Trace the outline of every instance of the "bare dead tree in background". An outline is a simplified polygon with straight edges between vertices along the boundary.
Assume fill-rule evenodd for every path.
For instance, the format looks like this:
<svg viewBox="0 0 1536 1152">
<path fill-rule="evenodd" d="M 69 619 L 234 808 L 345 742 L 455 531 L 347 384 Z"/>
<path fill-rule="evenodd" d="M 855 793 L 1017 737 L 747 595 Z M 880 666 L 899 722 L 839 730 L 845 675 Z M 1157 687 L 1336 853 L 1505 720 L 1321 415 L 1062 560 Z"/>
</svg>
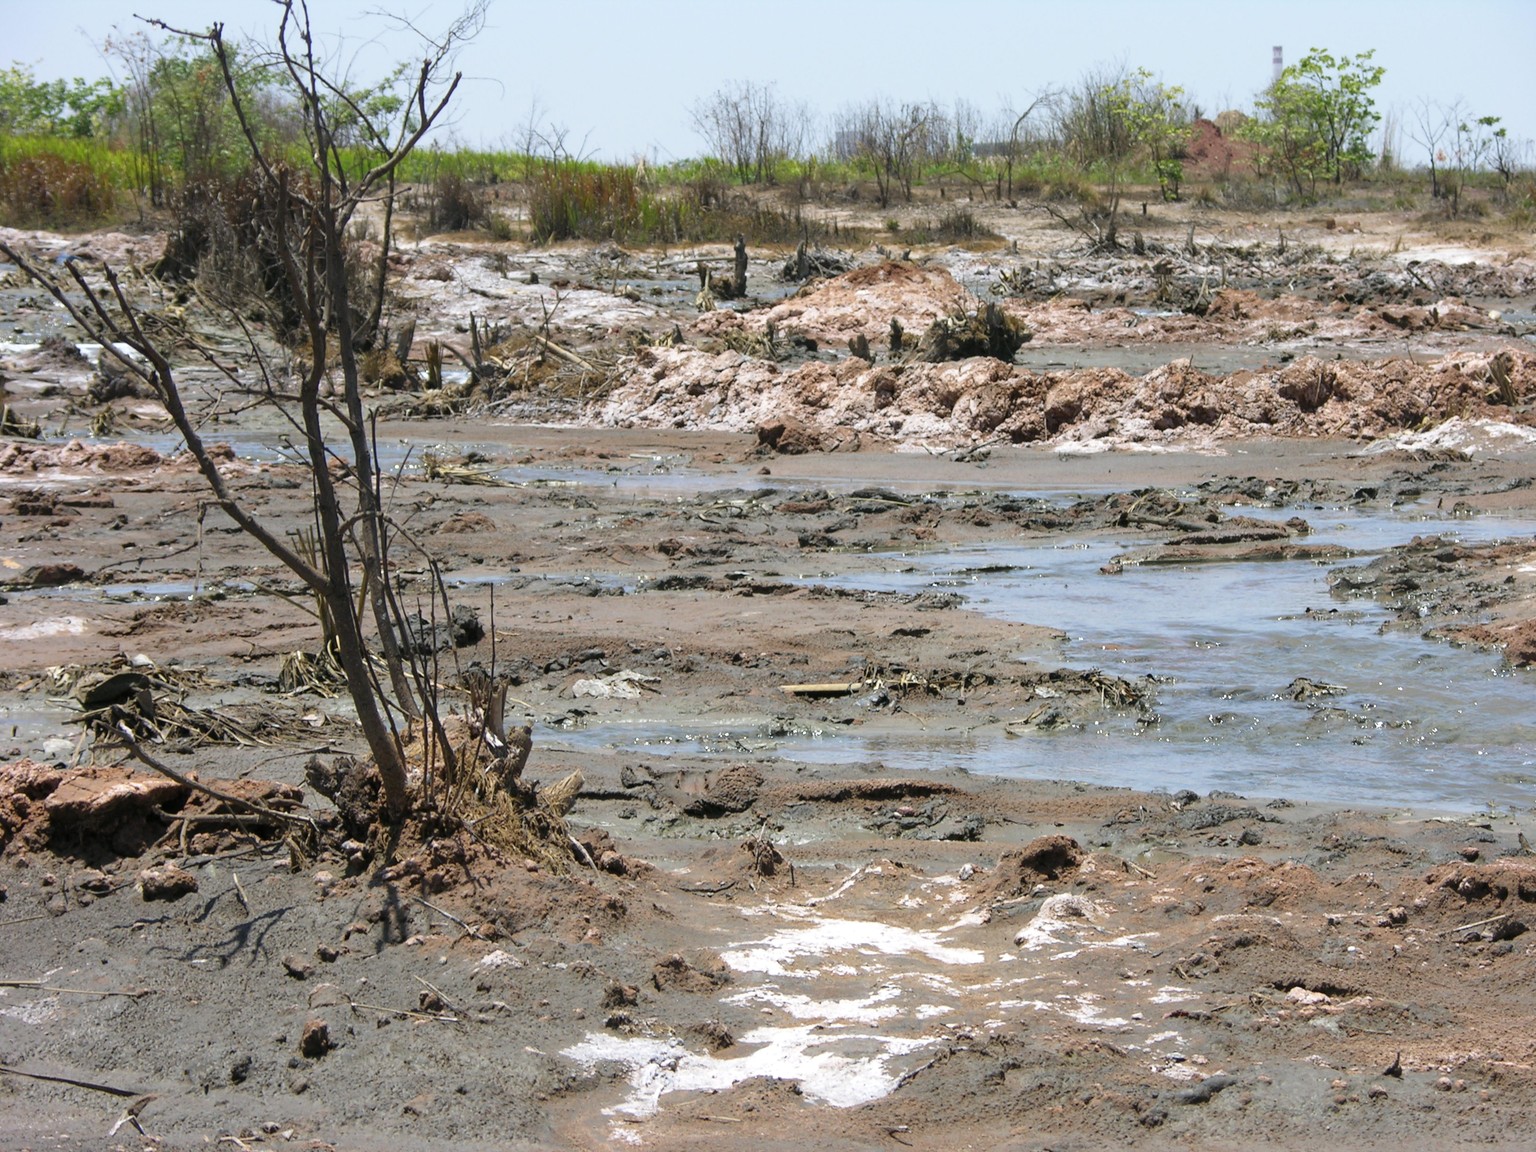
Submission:
<svg viewBox="0 0 1536 1152">
<path fill-rule="evenodd" d="M 912 186 L 924 163 L 943 157 L 947 135 L 947 120 L 934 104 L 908 103 L 896 105 L 887 100 L 873 100 L 844 111 L 838 118 L 833 143 L 833 153 L 868 168 L 875 179 L 877 200 L 881 208 L 888 207 L 898 190 L 908 203 L 912 198 Z"/>
<path fill-rule="evenodd" d="M 1037 110 L 1047 113 L 1054 113 L 1058 94 L 1050 89 L 1033 99 L 1024 109 L 1013 118 L 1006 147 L 1006 199 L 1011 202 L 1014 198 L 1014 172 L 1016 163 L 1020 160 L 1029 138 L 1024 132 L 1026 123 Z"/>
<path fill-rule="evenodd" d="M 734 167 L 739 179 L 759 184 L 773 181 L 776 166 L 782 160 L 800 156 L 805 149 L 812 117 L 806 105 L 784 101 L 777 95 L 774 85 L 739 82 L 724 86 L 690 108 L 694 126 L 718 158 Z"/>
<path fill-rule="evenodd" d="M 350 228 L 363 206 L 378 202 L 389 217 L 397 168 L 446 110 L 461 77 L 445 74 L 454 50 L 482 26 L 485 0 L 477 0 L 439 38 L 425 39 L 425 52 L 397 102 L 364 101 L 331 70 L 317 46 L 304 0 L 281 0 L 273 62 L 303 122 L 308 163 L 295 166 L 261 146 L 254 115 L 236 84 L 233 49 L 219 23 L 199 34 L 151 22 L 164 31 L 203 42 L 217 60 L 247 147 L 263 237 L 277 257 L 287 291 L 296 302 L 307 359 L 296 385 L 285 383 L 235 309 L 228 317 L 245 332 L 261 381 L 258 388 L 296 432 L 310 474 L 314 500 L 314 550 L 298 549 L 241 503 L 203 439 L 171 362 L 110 266 L 91 279 L 77 261 L 67 264 L 70 281 L 63 283 L 28 258 L 0 244 L 6 255 L 55 297 L 106 354 L 152 388 L 172 419 L 222 510 L 304 584 L 318 600 L 392 816 L 403 815 L 410 803 L 401 723 L 438 725 L 435 709 L 425 709 L 431 686 L 406 672 L 396 630 L 405 617 L 390 580 L 389 546 L 394 531 L 383 504 L 379 469 L 361 391 L 357 325 L 372 312 L 357 309 L 348 266 Z M 249 388 L 239 369 L 208 351 L 203 358 L 237 388 Z M 370 657 L 369 615 L 390 684 L 380 682 Z M 360 139 L 367 144 L 365 168 L 343 146 Z"/>
</svg>

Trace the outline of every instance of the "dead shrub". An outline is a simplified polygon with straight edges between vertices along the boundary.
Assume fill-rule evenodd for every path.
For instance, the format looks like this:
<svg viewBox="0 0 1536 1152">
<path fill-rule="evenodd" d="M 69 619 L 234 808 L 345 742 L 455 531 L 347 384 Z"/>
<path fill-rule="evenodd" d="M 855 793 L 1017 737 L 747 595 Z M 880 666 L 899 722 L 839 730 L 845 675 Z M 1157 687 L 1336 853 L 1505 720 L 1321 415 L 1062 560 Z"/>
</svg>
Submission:
<svg viewBox="0 0 1536 1152">
<path fill-rule="evenodd" d="M 46 153 L 0 158 L 0 207 L 7 222 L 14 226 L 74 224 L 93 222 L 107 215 L 114 207 L 116 196 L 108 176 L 84 162 Z"/>
</svg>

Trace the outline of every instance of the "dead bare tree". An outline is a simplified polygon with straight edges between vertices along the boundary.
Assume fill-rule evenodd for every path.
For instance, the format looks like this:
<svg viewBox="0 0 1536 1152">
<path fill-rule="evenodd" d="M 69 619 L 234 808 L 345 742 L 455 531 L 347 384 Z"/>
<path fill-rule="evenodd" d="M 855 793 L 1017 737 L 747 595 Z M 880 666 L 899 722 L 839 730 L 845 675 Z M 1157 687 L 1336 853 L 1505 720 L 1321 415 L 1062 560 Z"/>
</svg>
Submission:
<svg viewBox="0 0 1536 1152">
<path fill-rule="evenodd" d="M 1023 133 L 1026 122 L 1037 109 L 1054 113 L 1057 94 L 1052 90 L 1047 90 L 1034 98 L 1013 120 L 1006 148 L 1006 199 L 1011 203 L 1014 199 L 1014 168 L 1021 156 L 1025 140 Z"/>
<path fill-rule="evenodd" d="M 442 116 L 461 78 L 445 74 L 455 49 L 482 25 L 485 0 L 476 0 L 439 38 L 429 40 L 399 104 L 364 102 L 332 72 L 318 49 L 305 0 L 282 0 L 272 59 L 303 119 L 309 162 L 297 169 L 265 152 L 235 81 L 234 54 L 220 23 L 201 33 L 150 22 L 168 33 L 204 42 L 218 63 L 245 141 L 268 240 L 298 311 L 306 354 L 296 387 L 285 382 L 235 309 L 228 318 L 245 332 L 265 397 L 294 429 L 311 477 L 315 519 L 312 550 L 296 547 L 246 507 L 232 490 L 216 455 L 209 451 L 171 362 L 112 268 L 104 266 L 96 279 L 74 260 L 63 283 L 22 253 L 0 244 L 0 250 L 51 293 L 122 368 L 146 383 L 163 404 L 222 510 L 310 589 L 319 603 L 392 817 L 403 815 L 410 803 L 401 723 L 433 726 L 444 754 L 451 755 L 430 699 L 430 685 L 407 672 L 398 641 L 406 617 L 390 578 L 389 547 L 397 535 L 386 509 L 369 413 L 363 407 L 353 286 L 349 273 L 349 227 L 364 206 L 380 202 L 388 219 L 397 168 Z M 203 358 L 237 388 L 249 387 L 238 367 L 207 350 Z M 342 150 L 347 137 L 367 141 L 368 166 L 362 170 Z M 389 683 L 383 684 L 370 657 L 369 615 Z"/>
<path fill-rule="evenodd" d="M 867 168 L 875 178 L 877 202 L 883 208 L 889 206 L 897 189 L 910 203 L 913 184 L 923 165 L 942 156 L 948 123 L 934 104 L 905 103 L 898 106 L 887 100 L 872 100 L 844 111 L 836 122 L 832 151 Z"/>
<path fill-rule="evenodd" d="M 804 150 L 810 115 L 805 104 L 785 101 L 777 95 L 774 85 L 739 82 L 721 87 L 709 97 L 694 104 L 690 110 L 694 127 L 719 159 L 731 165 L 740 180 L 759 184 L 773 182 L 776 165 L 784 159 L 798 157 Z"/>
<path fill-rule="evenodd" d="M 1413 125 L 1409 130 L 1409 137 L 1424 149 L 1430 173 L 1432 198 L 1438 200 L 1443 196 L 1441 172 L 1448 159 L 1443 149 L 1443 143 L 1455 124 L 1462 116 L 1459 102 L 1448 107 L 1427 98 L 1420 98 L 1413 108 Z"/>
</svg>

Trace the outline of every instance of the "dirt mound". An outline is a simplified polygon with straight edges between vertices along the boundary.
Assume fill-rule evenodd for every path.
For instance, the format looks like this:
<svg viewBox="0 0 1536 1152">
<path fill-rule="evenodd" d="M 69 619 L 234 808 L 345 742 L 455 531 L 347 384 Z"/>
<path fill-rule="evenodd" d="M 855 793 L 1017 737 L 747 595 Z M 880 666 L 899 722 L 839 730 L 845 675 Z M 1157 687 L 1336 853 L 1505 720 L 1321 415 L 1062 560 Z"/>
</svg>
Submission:
<svg viewBox="0 0 1536 1152">
<path fill-rule="evenodd" d="M 813 361 L 785 373 L 777 364 L 732 353 L 710 354 L 689 348 L 643 349 L 629 373 L 590 415 L 599 423 L 624 427 L 695 427 L 755 434 L 765 424 L 802 427 L 805 442 L 847 431 L 887 441 L 950 446 L 1002 438 L 1018 443 L 1045 441 L 1112 447 L 1135 443 L 1175 443 L 1257 435 L 1374 437 L 1459 415 L 1531 423 L 1532 415 L 1499 402 L 1500 378 L 1517 397 L 1536 393 L 1536 355 L 1522 349 L 1457 354 L 1426 365 L 1396 358 L 1372 363 L 1302 357 L 1281 367 L 1215 376 L 1179 359 L 1139 377 L 1109 367 L 1041 375 L 986 357 L 946 364 L 872 365 L 853 357 L 834 364 Z"/>
<path fill-rule="evenodd" d="M 489 517 L 479 512 L 461 512 L 451 515 L 435 528 L 435 533 L 441 535 L 453 535 L 457 534 L 476 535 L 496 531 L 496 523 Z"/>
<path fill-rule="evenodd" d="M 168 823 L 159 812 L 175 813 L 185 802 L 190 789 L 162 776 L 134 772 L 120 765 L 61 770 L 26 760 L 0 766 L 0 844 L 15 842 L 25 848 L 51 847 L 54 851 L 94 860 L 111 856 L 136 856 L 165 833 Z"/>
<path fill-rule="evenodd" d="M 702 793 L 689 800 L 683 807 L 688 815 L 713 817 L 745 811 L 756 802 L 764 782 L 762 773 L 747 764 L 735 764 L 714 773 L 707 779 Z"/>
<path fill-rule="evenodd" d="M 1283 296 L 1271 299 L 1260 296 L 1257 292 L 1234 288 L 1223 288 L 1215 293 L 1204 314 L 1205 321 L 1229 320 L 1234 321 L 1259 320 L 1268 322 L 1283 321 L 1295 323 L 1304 322 L 1316 316 L 1319 310 L 1315 303 L 1299 296 Z"/>
<path fill-rule="evenodd" d="M 731 976 L 726 966 L 718 955 L 700 952 L 690 957 L 680 953 L 670 955 L 657 962 L 652 968 L 652 984 L 658 992 L 677 991 L 689 993 L 710 993 L 730 982 Z"/>
<path fill-rule="evenodd" d="M 777 336 L 810 340 L 819 345 L 844 349 L 850 339 L 862 336 L 873 346 L 887 342 L 893 319 L 908 333 L 919 334 L 942 318 L 977 309 L 977 301 L 946 269 L 925 267 L 902 261 L 890 261 L 853 270 L 847 274 L 814 285 L 764 311 L 743 314 L 731 312 L 706 313 L 695 325 L 700 334 L 721 336 L 732 330 L 763 334 L 771 325 Z"/>
<path fill-rule="evenodd" d="M 1424 883 L 1435 891 L 1429 897 L 1430 906 L 1449 907 L 1455 911 L 1475 910 L 1490 914 L 1502 907 L 1517 909 L 1522 905 L 1536 905 L 1536 859 L 1506 859 L 1483 864 L 1461 863 L 1430 871 L 1424 878 Z M 1536 907 L 1528 910 L 1536 915 Z"/>
<path fill-rule="evenodd" d="M 1459 639 L 1481 646 L 1501 649 L 1508 663 L 1517 667 L 1536 667 L 1536 620 L 1522 620 L 1514 622 L 1492 625 L 1477 625 L 1455 630 L 1453 634 Z"/>
<path fill-rule="evenodd" d="M 1245 169 L 1251 164 L 1256 146 L 1246 141 L 1233 139 L 1218 123 L 1206 118 L 1198 118 L 1191 125 L 1192 133 L 1185 147 L 1184 167 L 1187 180 L 1217 179 Z M 1242 124 L 1241 113 L 1223 113 L 1230 127 Z"/>
<path fill-rule="evenodd" d="M 842 450 L 857 450 L 862 446 L 859 433 L 838 429 L 825 430 L 812 426 L 793 416 L 772 418 L 758 426 L 756 431 L 760 450 L 787 455 L 800 455 L 810 452 L 830 452 Z"/>
<path fill-rule="evenodd" d="M 41 802 L 60 786 L 66 775 L 63 770 L 28 759 L 18 761 L 0 766 L 0 849 L 5 848 L 17 834 L 31 822 L 43 818 Z"/>
<path fill-rule="evenodd" d="M 1223 862 L 1203 861 L 1186 869 L 1180 877 L 1180 883 L 1196 897 L 1207 910 L 1217 913 L 1235 913 L 1258 909 L 1294 908 L 1317 902 L 1327 886 L 1310 867 L 1291 861 L 1268 862 L 1252 856 Z"/>
<path fill-rule="evenodd" d="M 1040 883 L 1057 881 L 1076 872 L 1087 855 L 1076 840 L 1066 835 L 1054 834 L 1036 838 L 1022 848 L 1005 851 L 1000 857 L 991 877 L 981 890 L 991 900 L 1006 899 L 1028 894 Z"/>
<path fill-rule="evenodd" d="M 114 474 L 156 468 L 166 459 L 154 449 L 143 445 L 122 442 L 114 444 L 86 444 L 75 439 L 61 446 L 13 441 L 0 445 L 0 473 L 23 474 L 54 470 L 83 471 L 96 474 Z"/>
</svg>

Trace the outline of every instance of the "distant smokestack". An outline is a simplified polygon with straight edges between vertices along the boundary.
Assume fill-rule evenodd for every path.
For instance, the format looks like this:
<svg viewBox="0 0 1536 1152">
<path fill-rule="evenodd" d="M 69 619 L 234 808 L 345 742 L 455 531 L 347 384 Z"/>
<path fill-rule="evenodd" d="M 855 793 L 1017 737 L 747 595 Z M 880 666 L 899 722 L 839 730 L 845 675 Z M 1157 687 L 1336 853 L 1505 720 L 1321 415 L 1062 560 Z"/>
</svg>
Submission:
<svg viewBox="0 0 1536 1152">
<path fill-rule="evenodd" d="M 1277 83 L 1280 81 L 1284 66 L 1283 61 L 1283 46 L 1273 46 L 1273 81 Z"/>
</svg>

